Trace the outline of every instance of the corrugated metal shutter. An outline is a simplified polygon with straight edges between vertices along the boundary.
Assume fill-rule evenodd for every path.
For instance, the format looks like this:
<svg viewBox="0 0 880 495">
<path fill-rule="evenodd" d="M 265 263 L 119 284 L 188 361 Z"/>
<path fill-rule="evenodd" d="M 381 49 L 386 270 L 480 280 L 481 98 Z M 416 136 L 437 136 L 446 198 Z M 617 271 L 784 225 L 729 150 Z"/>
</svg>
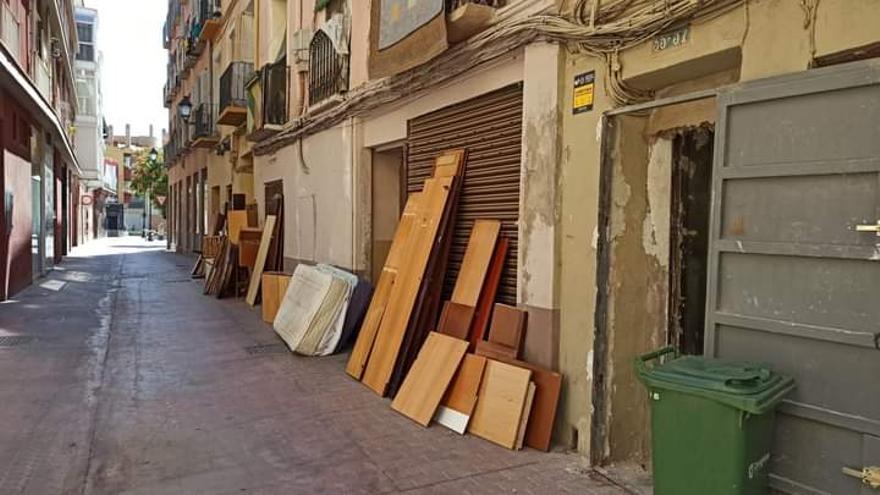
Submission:
<svg viewBox="0 0 880 495">
<path fill-rule="evenodd" d="M 467 171 L 461 196 L 443 298 L 448 299 L 452 291 L 474 221 L 483 218 L 502 220 L 502 235 L 511 241 L 497 300 L 509 304 L 516 304 L 518 242 L 522 117 L 522 84 L 516 84 L 413 119 L 408 124 L 407 169 L 407 193 L 421 190 L 424 180 L 431 175 L 435 158 L 441 151 L 465 147 L 468 151 Z"/>
</svg>

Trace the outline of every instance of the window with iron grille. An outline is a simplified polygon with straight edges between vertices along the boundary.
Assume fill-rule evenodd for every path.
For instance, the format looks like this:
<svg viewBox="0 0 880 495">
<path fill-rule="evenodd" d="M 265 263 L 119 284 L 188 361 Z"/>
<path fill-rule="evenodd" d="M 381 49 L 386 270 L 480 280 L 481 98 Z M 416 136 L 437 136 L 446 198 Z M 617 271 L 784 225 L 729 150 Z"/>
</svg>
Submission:
<svg viewBox="0 0 880 495">
<path fill-rule="evenodd" d="M 309 51 L 309 103 L 313 105 L 325 100 L 347 88 L 347 68 L 346 59 L 337 52 L 329 36 L 322 31 L 318 31 L 314 36 L 310 44 Z"/>
</svg>

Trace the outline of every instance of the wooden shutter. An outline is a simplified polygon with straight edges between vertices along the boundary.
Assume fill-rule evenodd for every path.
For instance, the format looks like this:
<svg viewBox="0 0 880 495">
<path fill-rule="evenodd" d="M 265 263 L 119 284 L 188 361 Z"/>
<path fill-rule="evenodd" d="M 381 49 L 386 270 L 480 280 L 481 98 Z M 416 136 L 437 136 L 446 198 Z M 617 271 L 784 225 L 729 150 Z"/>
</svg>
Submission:
<svg viewBox="0 0 880 495">
<path fill-rule="evenodd" d="M 407 169 L 407 193 L 420 191 L 424 180 L 431 175 L 434 160 L 441 151 L 457 148 L 468 149 L 467 170 L 458 209 L 452 248 L 444 288 L 444 300 L 449 298 L 461 264 L 474 220 L 482 218 L 502 220 L 501 236 L 510 239 L 510 248 L 503 272 L 497 300 L 509 304 L 516 304 L 520 178 L 522 135 L 522 85 L 518 83 L 413 119 L 408 124 Z"/>
</svg>

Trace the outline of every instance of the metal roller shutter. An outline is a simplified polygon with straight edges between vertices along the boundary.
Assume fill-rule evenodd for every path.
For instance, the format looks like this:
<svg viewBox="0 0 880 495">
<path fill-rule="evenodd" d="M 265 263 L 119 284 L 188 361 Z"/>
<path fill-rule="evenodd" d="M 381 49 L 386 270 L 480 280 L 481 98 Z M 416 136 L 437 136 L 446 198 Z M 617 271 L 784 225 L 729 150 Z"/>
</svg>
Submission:
<svg viewBox="0 0 880 495">
<path fill-rule="evenodd" d="M 443 295 L 444 300 L 450 296 L 462 261 L 474 220 L 484 218 L 502 220 L 502 235 L 510 240 L 510 249 L 503 272 L 497 300 L 509 304 L 516 304 L 518 244 L 522 118 L 522 85 L 518 83 L 413 119 L 408 124 L 407 169 L 407 193 L 421 191 L 424 180 L 432 174 L 434 159 L 444 150 L 463 148 L 468 150 L 467 170 L 458 209 L 455 230 Z"/>
</svg>

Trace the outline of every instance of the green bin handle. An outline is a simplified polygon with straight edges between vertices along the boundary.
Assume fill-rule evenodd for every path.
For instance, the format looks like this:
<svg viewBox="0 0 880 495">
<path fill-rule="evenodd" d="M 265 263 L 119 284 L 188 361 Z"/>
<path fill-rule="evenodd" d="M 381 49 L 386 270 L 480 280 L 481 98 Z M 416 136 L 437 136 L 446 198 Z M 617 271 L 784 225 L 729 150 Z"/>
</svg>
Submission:
<svg viewBox="0 0 880 495">
<path fill-rule="evenodd" d="M 647 375 L 649 371 L 647 364 L 649 362 L 654 361 L 667 355 L 672 354 L 677 358 L 680 355 L 678 349 L 673 346 L 668 346 L 637 357 L 635 361 L 635 366 L 638 374 L 643 377 Z"/>
</svg>

